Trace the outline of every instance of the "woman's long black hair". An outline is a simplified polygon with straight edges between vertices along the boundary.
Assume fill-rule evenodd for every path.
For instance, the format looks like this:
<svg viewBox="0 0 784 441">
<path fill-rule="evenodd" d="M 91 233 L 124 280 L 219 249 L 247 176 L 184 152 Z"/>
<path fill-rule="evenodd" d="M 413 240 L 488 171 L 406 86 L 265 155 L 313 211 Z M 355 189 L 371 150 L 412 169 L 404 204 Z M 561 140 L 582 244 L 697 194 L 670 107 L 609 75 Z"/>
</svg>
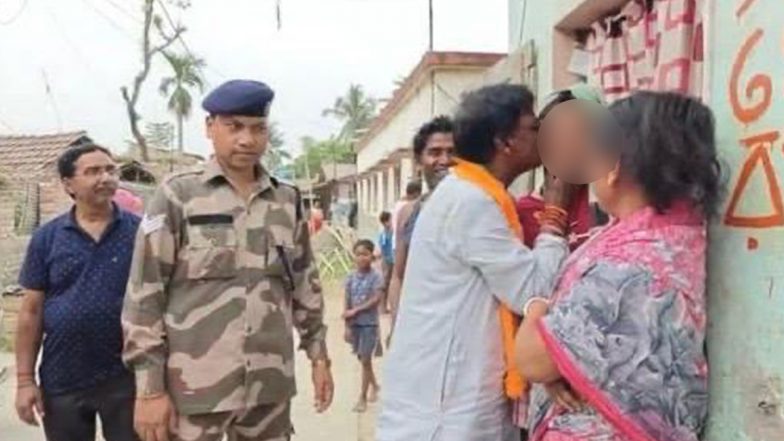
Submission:
<svg viewBox="0 0 784 441">
<path fill-rule="evenodd" d="M 718 215 L 725 188 L 721 166 L 717 153 L 714 118 L 711 110 L 696 99 L 675 93 L 639 92 L 629 97 L 618 101 L 610 106 L 610 111 L 618 125 L 623 145 L 621 149 L 621 173 L 633 179 L 641 186 L 652 205 L 660 212 L 667 211 L 675 201 L 688 200 L 708 217 Z"/>
</svg>

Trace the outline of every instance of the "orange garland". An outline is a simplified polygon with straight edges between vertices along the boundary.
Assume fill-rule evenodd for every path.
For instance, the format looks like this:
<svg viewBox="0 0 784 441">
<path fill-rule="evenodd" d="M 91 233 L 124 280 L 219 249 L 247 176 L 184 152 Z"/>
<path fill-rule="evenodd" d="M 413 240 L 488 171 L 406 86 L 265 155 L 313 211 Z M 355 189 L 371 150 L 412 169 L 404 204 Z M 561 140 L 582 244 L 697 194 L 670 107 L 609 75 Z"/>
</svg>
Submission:
<svg viewBox="0 0 784 441">
<path fill-rule="evenodd" d="M 478 186 L 483 190 L 498 204 L 510 227 L 518 238 L 522 241 L 523 237 L 523 230 L 518 217 L 514 201 L 503 184 L 493 176 L 483 167 L 477 164 L 458 159 L 457 164 L 453 169 L 455 175 Z M 514 358 L 515 336 L 520 324 L 520 318 L 512 311 L 501 303 L 499 310 L 503 342 L 506 371 L 504 382 L 505 393 L 509 398 L 516 399 L 521 398 L 528 389 L 528 384 L 514 365 Z"/>
</svg>

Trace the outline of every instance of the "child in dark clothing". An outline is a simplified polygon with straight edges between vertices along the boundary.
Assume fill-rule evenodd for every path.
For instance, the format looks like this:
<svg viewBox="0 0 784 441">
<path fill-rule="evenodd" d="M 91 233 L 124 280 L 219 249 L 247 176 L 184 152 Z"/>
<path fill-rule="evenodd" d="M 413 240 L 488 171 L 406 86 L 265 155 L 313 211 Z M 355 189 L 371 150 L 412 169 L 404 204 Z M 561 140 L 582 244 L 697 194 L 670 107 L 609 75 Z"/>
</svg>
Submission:
<svg viewBox="0 0 784 441">
<path fill-rule="evenodd" d="M 378 241 L 379 250 L 381 258 L 381 265 L 384 282 L 383 293 L 380 303 L 380 310 L 383 315 L 389 313 L 388 300 L 389 285 L 391 280 L 394 263 L 394 242 L 392 224 L 392 216 L 389 212 L 383 211 L 379 218 L 382 228 Z"/>
<path fill-rule="evenodd" d="M 378 305 L 383 295 L 384 281 L 381 275 L 372 268 L 374 248 L 373 242 L 368 240 L 360 240 L 355 245 L 353 250 L 356 269 L 348 276 L 345 286 L 345 309 L 343 317 L 346 321 L 346 341 L 352 344 L 354 351 L 362 365 L 362 383 L 359 400 L 354 409 L 355 412 L 366 412 L 368 401 L 375 402 L 380 389 L 373 370 L 372 360 L 379 343 L 379 316 Z"/>
</svg>

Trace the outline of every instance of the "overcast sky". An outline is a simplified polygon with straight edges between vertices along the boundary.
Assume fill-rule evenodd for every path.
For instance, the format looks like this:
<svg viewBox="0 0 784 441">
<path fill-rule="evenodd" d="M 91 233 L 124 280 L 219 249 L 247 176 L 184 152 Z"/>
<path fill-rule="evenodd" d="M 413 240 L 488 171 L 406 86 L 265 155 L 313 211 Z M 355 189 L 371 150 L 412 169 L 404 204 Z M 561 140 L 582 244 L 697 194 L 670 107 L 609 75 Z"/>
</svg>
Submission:
<svg viewBox="0 0 784 441">
<path fill-rule="evenodd" d="M 392 94 L 394 80 L 410 73 L 427 47 L 427 0 L 281 0 L 282 29 L 278 30 L 275 18 L 275 0 L 192 0 L 193 6 L 184 13 L 169 5 L 168 10 L 189 29 L 184 38 L 191 51 L 206 60 L 208 87 L 213 87 L 230 78 L 261 79 L 278 92 L 271 117 L 283 128 L 288 148 L 296 150 L 300 136 L 327 137 L 339 124 L 320 115 L 352 83 L 362 84 L 372 96 L 383 98 Z M 130 83 L 139 66 L 138 42 L 141 26 L 141 0 L 0 0 L 0 133 L 42 133 L 51 131 L 85 129 L 97 141 L 121 152 L 125 140 L 131 137 L 118 87 Z M 452 50 L 505 52 L 507 39 L 507 0 L 435 0 L 435 50 Z M 157 89 L 162 77 L 169 74 L 165 61 L 158 59 L 148 79 L 138 108 L 146 122 L 174 121 Z M 194 96 L 197 105 L 187 126 L 185 137 L 186 150 L 204 154 L 211 148 L 202 134 L 204 115 L 200 107 L 201 96 Z M 9 24 L 5 24 L 24 6 L 20 16 Z M 172 48 L 181 51 L 179 43 Z"/>
</svg>

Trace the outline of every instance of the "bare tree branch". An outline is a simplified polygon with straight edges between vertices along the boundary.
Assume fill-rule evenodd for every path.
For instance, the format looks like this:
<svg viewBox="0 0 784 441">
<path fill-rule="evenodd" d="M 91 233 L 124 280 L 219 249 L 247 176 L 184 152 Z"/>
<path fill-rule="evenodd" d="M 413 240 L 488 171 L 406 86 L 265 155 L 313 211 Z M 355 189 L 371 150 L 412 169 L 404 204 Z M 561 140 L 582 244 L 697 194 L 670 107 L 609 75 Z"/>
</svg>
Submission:
<svg viewBox="0 0 784 441">
<path fill-rule="evenodd" d="M 142 68 L 134 78 L 132 88 L 130 92 L 126 86 L 121 87 L 121 94 L 126 106 L 131 131 L 139 147 L 142 161 L 149 161 L 148 145 L 144 136 L 139 128 L 139 121 L 141 117 L 136 110 L 142 87 L 150 72 L 153 57 L 162 52 L 176 41 L 186 29 L 179 25 L 171 35 L 167 35 L 163 29 L 160 18 L 154 14 L 154 0 L 144 0 L 144 15 L 142 39 Z M 162 41 L 159 45 L 151 47 L 150 31 L 154 25 Z"/>
</svg>

